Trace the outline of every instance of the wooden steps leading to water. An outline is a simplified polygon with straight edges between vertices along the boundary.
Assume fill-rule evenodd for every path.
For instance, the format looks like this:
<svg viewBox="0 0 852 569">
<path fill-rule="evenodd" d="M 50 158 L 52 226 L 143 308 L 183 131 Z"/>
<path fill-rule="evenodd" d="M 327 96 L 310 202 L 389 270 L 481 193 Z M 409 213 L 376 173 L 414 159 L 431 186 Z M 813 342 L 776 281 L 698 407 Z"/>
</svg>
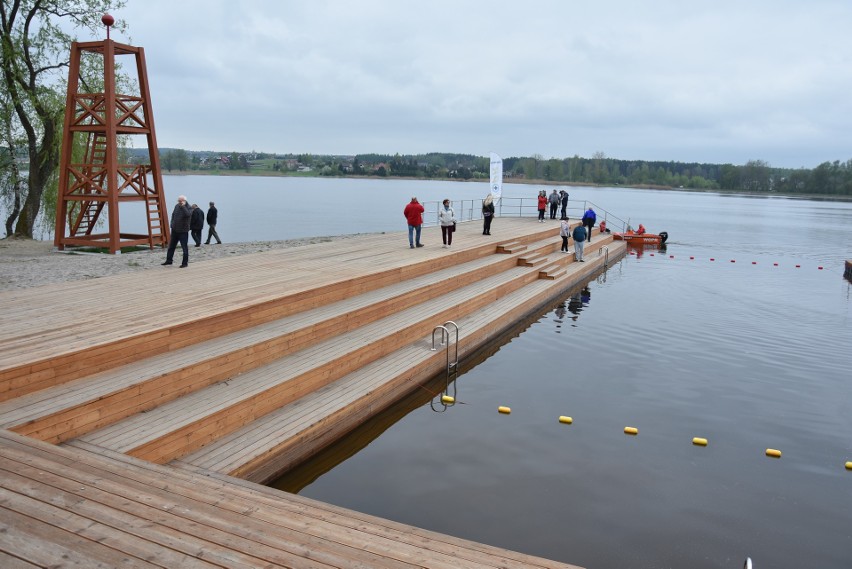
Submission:
<svg viewBox="0 0 852 569">
<path fill-rule="evenodd" d="M 176 464 L 188 464 L 258 482 L 267 482 L 313 454 L 312 449 L 321 448 L 362 422 L 364 417 L 374 414 L 376 409 L 384 408 L 427 379 L 442 371 L 446 362 L 445 350 L 431 351 L 430 337 L 424 336 L 420 341 L 409 344 L 267 415 L 179 460 Z M 523 317 L 531 306 L 537 306 L 551 298 L 552 283 L 540 281 L 531 283 L 491 302 L 487 311 L 477 310 L 453 321 L 459 325 L 459 355 L 463 358 L 494 336 L 495 331 L 509 326 Z M 567 283 L 586 278 L 596 270 L 590 263 L 588 267 L 577 264 L 572 269 L 572 275 L 564 271 L 559 278 Z"/>
<path fill-rule="evenodd" d="M 268 364 L 217 383 L 80 437 L 84 440 L 155 462 L 165 462 L 179 457 L 333 381 L 339 377 L 426 336 L 438 324 L 483 308 L 500 297 L 538 278 L 538 273 L 516 267 L 400 311 L 388 308 L 389 316 L 368 324 L 311 344 L 302 350 L 276 359 Z"/>
<path fill-rule="evenodd" d="M 488 276 L 516 266 L 517 260 L 515 256 L 495 257 L 490 255 L 301 312 L 242 331 L 235 332 L 97 374 L 23 396 L 0 405 L 0 427 L 52 442 L 60 442 L 108 425 L 133 414 L 146 411 L 191 392 L 227 379 L 238 373 L 244 373 L 328 338 L 355 330 L 388 314 L 448 293 L 461 286 L 480 281 Z"/>
</svg>

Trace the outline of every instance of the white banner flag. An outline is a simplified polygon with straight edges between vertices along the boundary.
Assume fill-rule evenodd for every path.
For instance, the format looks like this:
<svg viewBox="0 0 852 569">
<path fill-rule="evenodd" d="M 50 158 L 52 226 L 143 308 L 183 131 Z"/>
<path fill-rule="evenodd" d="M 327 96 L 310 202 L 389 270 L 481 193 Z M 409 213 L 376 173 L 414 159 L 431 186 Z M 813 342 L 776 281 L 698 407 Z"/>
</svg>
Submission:
<svg viewBox="0 0 852 569">
<path fill-rule="evenodd" d="M 496 200 L 500 198 L 502 193 L 503 163 L 502 158 L 497 154 L 492 152 L 490 155 L 490 187 L 492 196 Z"/>
</svg>

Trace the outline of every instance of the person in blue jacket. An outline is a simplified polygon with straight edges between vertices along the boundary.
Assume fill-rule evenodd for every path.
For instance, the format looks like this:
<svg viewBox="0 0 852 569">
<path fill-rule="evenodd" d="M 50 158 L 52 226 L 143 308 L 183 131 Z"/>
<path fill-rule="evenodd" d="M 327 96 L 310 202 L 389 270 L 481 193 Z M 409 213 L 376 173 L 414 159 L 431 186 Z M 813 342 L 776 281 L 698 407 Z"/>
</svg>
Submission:
<svg viewBox="0 0 852 569">
<path fill-rule="evenodd" d="M 592 231 L 596 221 L 596 214 L 593 209 L 589 207 L 584 214 L 582 220 L 582 225 L 587 228 L 587 233 L 586 238 L 590 243 L 591 239 Z"/>
<path fill-rule="evenodd" d="M 572 231 L 572 238 L 574 242 L 575 256 L 575 261 L 584 262 L 583 255 L 584 246 L 586 239 L 586 230 L 583 225 L 579 225 Z"/>
</svg>

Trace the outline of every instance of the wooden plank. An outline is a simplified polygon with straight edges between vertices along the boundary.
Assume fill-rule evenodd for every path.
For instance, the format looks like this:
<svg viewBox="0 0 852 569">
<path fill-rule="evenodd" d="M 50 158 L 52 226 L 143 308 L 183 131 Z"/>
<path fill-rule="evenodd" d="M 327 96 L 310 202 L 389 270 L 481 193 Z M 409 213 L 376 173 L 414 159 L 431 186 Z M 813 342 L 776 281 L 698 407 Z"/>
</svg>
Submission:
<svg viewBox="0 0 852 569">
<path fill-rule="evenodd" d="M 7 569 L 38 569 L 39 566 L 4 552 L 0 549 L 0 567 Z M 0 548 L 2 548 L 2 538 L 0 538 Z"/>
<path fill-rule="evenodd" d="M 237 496 L 211 495 L 210 483 L 197 475 L 192 483 L 181 482 L 168 470 L 157 474 L 150 472 L 135 472 L 125 464 L 119 469 L 112 469 L 101 461 L 77 463 L 70 471 L 62 466 L 64 459 L 57 456 L 48 457 L 41 450 L 36 450 L 21 459 L 33 463 L 31 471 L 41 470 L 54 484 L 64 485 L 72 493 L 76 485 L 86 484 L 88 499 L 126 511 L 178 531 L 195 534 L 208 540 L 215 540 L 237 551 L 246 551 L 268 562 L 301 567 L 339 566 L 346 567 L 359 565 L 402 569 L 428 561 L 428 566 L 448 569 L 457 567 L 454 559 L 437 555 L 424 556 L 420 548 L 399 544 L 388 538 L 373 534 L 369 529 L 330 523 L 293 510 L 282 516 L 272 508 L 258 508 L 256 504 Z M 7 447 L 2 453 L 13 456 L 16 451 Z M 131 479 L 127 474 L 133 474 L 142 480 Z"/>
<path fill-rule="evenodd" d="M 62 567 L 112 569 L 120 567 L 144 569 L 158 566 L 140 560 L 88 539 L 78 537 L 74 534 L 2 507 L 0 511 L 0 549 L 26 559 L 29 563 L 42 567 L 55 567 L 61 559 Z"/>
</svg>

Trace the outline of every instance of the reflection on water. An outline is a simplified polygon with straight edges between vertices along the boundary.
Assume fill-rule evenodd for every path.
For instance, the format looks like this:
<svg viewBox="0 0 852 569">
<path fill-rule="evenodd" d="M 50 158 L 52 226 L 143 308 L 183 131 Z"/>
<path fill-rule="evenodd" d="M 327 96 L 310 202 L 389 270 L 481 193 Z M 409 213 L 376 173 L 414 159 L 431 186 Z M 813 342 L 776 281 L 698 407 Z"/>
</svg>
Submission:
<svg viewBox="0 0 852 569">
<path fill-rule="evenodd" d="M 740 567 L 747 555 L 760 567 L 849 567 L 852 474 L 842 467 L 852 456 L 852 349 L 852 303 L 849 283 L 842 278 L 842 262 L 852 256 L 852 206 L 791 200 L 754 200 L 647 192 L 631 208 L 647 227 L 663 226 L 651 217 L 667 211 L 670 237 L 666 254 L 646 249 L 641 256 L 627 256 L 585 287 L 569 292 L 484 359 L 468 364 L 458 378 L 458 405 L 434 414 L 427 402 L 444 387 L 441 380 L 396 409 L 375 440 L 364 434 L 356 452 L 332 468 L 331 463 L 287 487 L 304 495 L 417 526 L 596 569 L 632 567 Z M 765 448 L 781 449 L 782 459 L 764 457 Z M 708 438 L 707 448 L 691 445 L 692 437 Z M 626 425 L 639 427 L 636 438 L 622 434 Z M 558 424 L 560 414 L 574 417 L 573 425 Z M 497 414 L 499 405 L 511 405 L 512 415 Z"/>
</svg>

